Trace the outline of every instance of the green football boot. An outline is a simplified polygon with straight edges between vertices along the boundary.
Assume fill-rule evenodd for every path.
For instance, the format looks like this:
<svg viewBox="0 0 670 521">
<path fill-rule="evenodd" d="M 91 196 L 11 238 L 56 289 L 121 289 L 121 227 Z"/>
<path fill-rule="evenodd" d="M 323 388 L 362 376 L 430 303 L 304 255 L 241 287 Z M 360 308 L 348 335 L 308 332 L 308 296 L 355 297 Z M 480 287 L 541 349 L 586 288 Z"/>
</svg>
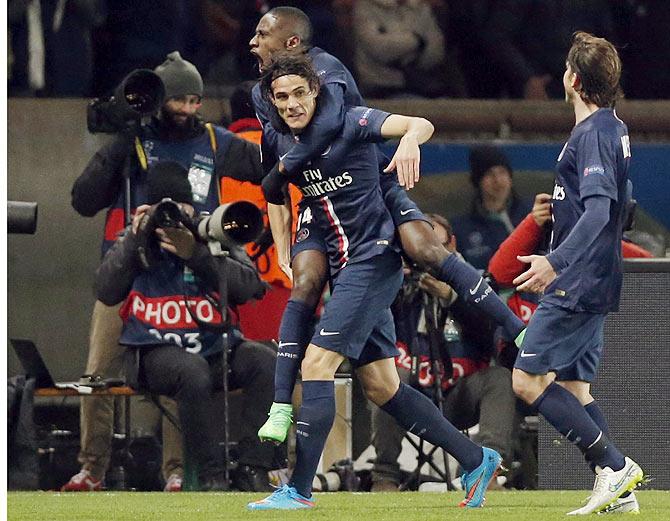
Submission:
<svg viewBox="0 0 670 521">
<path fill-rule="evenodd" d="M 293 409 L 291 404 L 279 403 L 273 403 L 270 410 L 268 419 L 258 432 L 258 436 L 261 441 L 270 441 L 279 444 L 285 441 L 290 427 L 292 423 L 292 415 Z"/>
</svg>

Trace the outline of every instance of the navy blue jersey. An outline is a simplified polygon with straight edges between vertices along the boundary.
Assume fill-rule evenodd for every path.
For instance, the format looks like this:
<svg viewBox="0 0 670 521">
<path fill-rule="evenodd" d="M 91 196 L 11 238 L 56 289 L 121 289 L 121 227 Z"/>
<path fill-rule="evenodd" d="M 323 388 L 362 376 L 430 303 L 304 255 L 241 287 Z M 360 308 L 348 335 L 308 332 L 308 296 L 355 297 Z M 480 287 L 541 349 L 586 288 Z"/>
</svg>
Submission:
<svg viewBox="0 0 670 521">
<path fill-rule="evenodd" d="M 384 204 L 379 183 L 378 163 L 374 143 L 382 141 L 381 128 L 389 113 L 365 107 L 353 107 L 347 110 L 344 125 L 338 136 L 316 160 L 310 161 L 302 171 L 292 176 L 291 182 L 299 188 L 303 195 L 301 219 L 314 219 L 320 229 L 326 242 L 331 270 L 334 274 L 349 263 L 359 262 L 384 252 L 390 247 L 394 248 L 394 225 L 388 210 Z M 277 152 L 281 155 L 289 149 L 300 136 L 279 135 Z"/>
<path fill-rule="evenodd" d="M 631 152 L 627 126 L 616 116 L 614 109 L 602 108 L 575 126 L 558 159 L 552 205 L 553 228 L 551 242 L 551 250 L 558 248 L 570 233 L 584 212 L 584 200 L 591 196 L 605 196 L 611 200 L 609 221 L 593 243 L 577 260 L 559 272 L 557 278 L 546 289 L 543 301 L 573 310 L 600 313 L 617 310 L 622 282 L 622 257 L 621 250 L 622 228 L 625 213 L 626 193 Z"/>
</svg>

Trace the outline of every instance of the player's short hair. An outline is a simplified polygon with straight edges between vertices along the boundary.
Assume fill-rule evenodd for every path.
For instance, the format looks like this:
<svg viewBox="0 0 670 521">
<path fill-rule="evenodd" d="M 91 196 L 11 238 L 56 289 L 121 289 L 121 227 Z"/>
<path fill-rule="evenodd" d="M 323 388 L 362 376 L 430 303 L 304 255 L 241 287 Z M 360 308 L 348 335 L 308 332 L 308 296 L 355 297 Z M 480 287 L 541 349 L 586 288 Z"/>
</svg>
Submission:
<svg viewBox="0 0 670 521">
<path fill-rule="evenodd" d="M 307 47 L 311 46 L 313 31 L 312 25 L 307 15 L 301 10 L 297 8 L 289 6 L 280 6 L 272 9 L 267 13 L 280 20 L 283 29 L 292 34 L 287 36 L 299 36 L 301 44 Z"/>
<path fill-rule="evenodd" d="M 622 67 L 620 58 L 616 49 L 612 43 L 603 38 L 596 37 L 586 32 L 579 31 L 573 34 L 573 42 L 568 54 L 567 61 L 573 73 L 576 73 L 580 80 L 581 86 L 578 93 L 585 102 L 589 102 L 601 107 L 613 107 L 621 93 L 619 85 Z"/>
<path fill-rule="evenodd" d="M 311 61 L 307 55 L 302 53 L 298 54 L 282 52 L 274 55 L 272 63 L 268 66 L 260 80 L 260 86 L 262 95 L 268 100 L 273 100 L 272 84 L 274 80 L 282 76 L 291 75 L 296 75 L 305 79 L 311 89 L 318 90 L 320 84 L 318 76 L 312 65 Z"/>
</svg>

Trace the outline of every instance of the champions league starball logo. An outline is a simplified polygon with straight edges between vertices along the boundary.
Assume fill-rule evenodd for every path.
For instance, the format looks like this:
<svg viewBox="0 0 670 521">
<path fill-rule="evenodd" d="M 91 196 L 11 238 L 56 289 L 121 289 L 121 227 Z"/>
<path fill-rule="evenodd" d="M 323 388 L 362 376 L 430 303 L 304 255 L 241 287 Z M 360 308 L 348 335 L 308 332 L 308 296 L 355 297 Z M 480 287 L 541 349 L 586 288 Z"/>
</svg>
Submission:
<svg viewBox="0 0 670 521">
<path fill-rule="evenodd" d="M 601 166 L 598 165 L 594 166 L 586 167 L 583 174 L 585 177 L 591 174 L 604 174 L 604 168 Z"/>
</svg>

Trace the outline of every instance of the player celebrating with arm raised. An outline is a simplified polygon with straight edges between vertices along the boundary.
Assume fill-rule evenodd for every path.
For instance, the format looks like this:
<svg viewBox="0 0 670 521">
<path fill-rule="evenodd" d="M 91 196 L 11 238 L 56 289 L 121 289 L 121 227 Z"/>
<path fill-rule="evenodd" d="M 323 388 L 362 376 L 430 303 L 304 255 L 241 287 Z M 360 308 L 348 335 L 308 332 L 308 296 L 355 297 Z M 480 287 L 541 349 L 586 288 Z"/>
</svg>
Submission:
<svg viewBox="0 0 670 521">
<path fill-rule="evenodd" d="M 482 507 L 486 488 L 502 460 L 496 451 L 476 445 L 445 419 L 429 398 L 418 391 L 400 382 L 394 363 L 396 353 L 394 327 L 390 307 L 402 283 L 401 259 L 394 241 L 395 227 L 382 198 L 374 142 L 397 136 L 418 169 L 419 145 L 432 135 L 433 127 L 427 120 L 391 114 L 365 107 L 347 109 L 343 128 L 331 144 L 329 152 L 290 179 L 304 194 L 302 205 L 309 207 L 312 224 L 320 230 L 325 241 L 333 284 L 332 294 L 307 348 L 302 364 L 303 398 L 297 422 L 296 464 L 290 483 L 267 498 L 249 504 L 250 509 L 295 509 L 312 507 L 311 487 L 320 456 L 335 416 L 334 373 L 345 357 L 351 360 L 368 398 L 397 420 L 403 427 L 452 454 L 465 470 L 466 497 L 461 506 Z M 317 109 L 320 87 L 319 80 L 308 58 L 302 55 L 276 57 L 262 79 L 262 88 L 290 132 L 278 137 L 277 150 L 280 155 L 286 152 L 308 127 Z M 280 204 L 284 193 L 280 190 L 266 190 L 267 199 Z"/>
<path fill-rule="evenodd" d="M 603 346 L 603 331 L 606 314 L 618 308 L 622 279 L 621 239 L 626 197 L 626 188 L 631 154 L 627 127 L 617 116 L 613 108 L 618 94 L 621 64 L 617 51 L 609 41 L 578 31 L 569 51 L 563 80 L 567 102 L 573 105 L 577 122 L 558 159 L 552 203 L 553 228 L 550 253 L 546 256 L 531 255 L 518 258 L 530 264 L 530 268 L 513 281 L 521 291 L 545 292 L 541 302 L 529 324 L 513 371 L 513 387 L 518 396 L 538 410 L 550 424 L 580 449 L 597 472 L 593 492 L 586 506 L 568 513 L 574 515 L 604 512 L 621 497 L 632 491 L 643 480 L 643 472 L 635 462 L 621 453 L 608 437 L 607 421 L 590 393 L 590 383 L 595 377 Z"/>
<path fill-rule="evenodd" d="M 281 52 L 309 58 L 319 78 L 321 91 L 319 109 L 301 134 L 301 139 L 281 153 L 281 161 L 268 175 L 276 177 L 280 175 L 287 180 L 292 174 L 299 175 L 308 162 L 330 156 L 329 147 L 342 128 L 347 107 L 365 105 L 350 72 L 337 58 L 310 44 L 312 30 L 309 18 L 300 10 L 293 7 L 275 7 L 262 17 L 250 42 L 251 53 L 257 57 L 260 71 L 264 72 L 271 66 L 274 54 Z M 411 187 L 419 174 L 418 165 L 407 155 L 406 142 L 402 142 L 390 162 L 376 150 L 380 161 L 378 178 L 384 200 L 393 220 L 404 252 L 418 268 L 429 272 L 436 278 L 449 284 L 475 307 L 502 325 L 508 337 L 513 340 L 522 332 L 524 325 L 495 294 L 477 270 L 450 253 L 439 241 L 429 221 L 399 183 Z M 328 273 L 324 242 L 317 227 L 311 227 L 308 212 L 300 216 L 296 241 L 291 250 L 291 233 L 272 229 L 280 264 L 285 272 L 293 275 L 293 289 L 282 318 L 279 334 L 279 352 L 275 375 L 275 398 L 267 421 L 259 431 L 259 438 L 276 442 L 284 442 L 292 421 L 291 398 L 299 366 L 309 339 L 306 333 L 326 282 Z M 265 98 L 258 84 L 253 91 L 255 109 L 263 126 L 264 164 L 277 157 L 272 146 L 277 139 L 276 120 L 278 116 L 270 100 Z M 268 204 L 268 214 L 274 222 L 291 223 L 290 200 L 287 206 Z M 384 174 L 395 168 L 398 175 Z"/>
</svg>

